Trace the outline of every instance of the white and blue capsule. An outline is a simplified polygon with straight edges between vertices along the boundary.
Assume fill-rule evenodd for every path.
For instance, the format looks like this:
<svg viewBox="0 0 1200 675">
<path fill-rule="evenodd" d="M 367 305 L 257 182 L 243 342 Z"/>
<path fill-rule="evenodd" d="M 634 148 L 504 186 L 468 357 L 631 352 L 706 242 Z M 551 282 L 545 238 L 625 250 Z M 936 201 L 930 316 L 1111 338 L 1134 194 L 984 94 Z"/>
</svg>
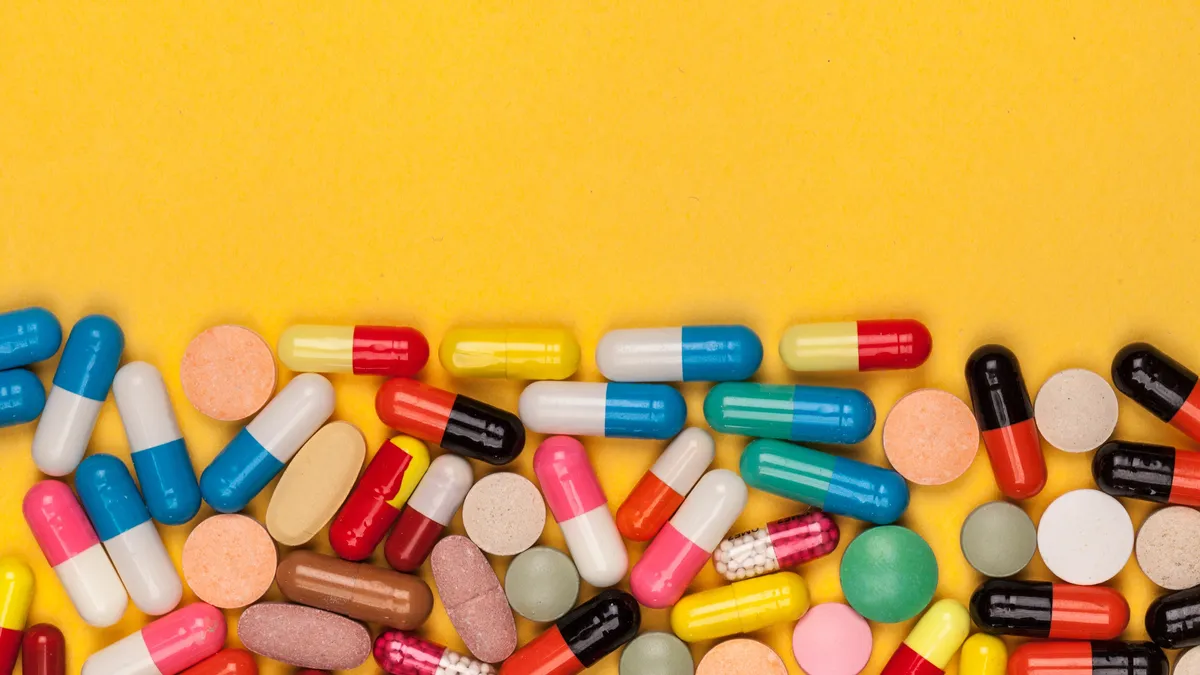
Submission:
<svg viewBox="0 0 1200 675">
<path fill-rule="evenodd" d="M 103 403 L 107 397 L 117 370 L 124 345 L 124 336 L 119 326 L 111 318 L 101 315 L 90 315 L 80 320 L 71 331 L 53 380 L 53 384 L 33 439 L 32 450 L 34 462 L 42 472 L 52 476 L 63 476 L 74 470 L 84 455 Z"/>
<path fill-rule="evenodd" d="M 31 371 L 18 368 L 0 372 L 0 427 L 4 427 L 31 422 L 41 414 L 46 402 L 45 393 L 41 382 Z"/>
<path fill-rule="evenodd" d="M 38 307 L 31 307 L 0 314 L 0 371 L 21 367 L 51 358 L 58 350 L 62 342 L 62 328 L 56 317 L 46 309 Z"/>
<path fill-rule="evenodd" d="M 78 467 L 75 483 L 81 502 L 134 604 L 147 615 L 162 615 L 174 609 L 182 598 L 182 583 L 159 534 L 125 464 L 110 454 L 95 454 L 83 460 Z"/>
<path fill-rule="evenodd" d="M 228 513 L 240 511 L 284 468 L 286 464 L 334 412 L 334 392 L 331 383 L 323 376 L 313 373 L 306 373 L 297 376 L 226 446 L 200 476 L 200 489 L 203 497 L 217 512 Z"/>
<path fill-rule="evenodd" d="M 685 401 L 679 392 L 670 386 L 659 384 L 637 384 L 541 381 L 529 384 L 519 398 L 519 415 L 523 423 L 534 432 L 548 434 L 658 439 L 672 438 L 681 431 L 686 421 L 687 411 Z"/>
<path fill-rule="evenodd" d="M 118 370 L 113 383 L 113 394 L 132 453 L 133 465 L 149 512 L 155 521 L 168 525 L 178 525 L 188 522 L 199 510 L 201 498 L 197 479 L 162 376 L 157 368 L 148 363 L 139 361 L 126 364 Z"/>
<path fill-rule="evenodd" d="M 763 356 L 763 347 L 760 338 L 749 328 L 741 324 L 614 330 L 604 335 L 598 344 L 596 357 L 599 370 L 608 380 L 620 382 L 735 381 L 749 379 L 759 369 Z"/>
</svg>

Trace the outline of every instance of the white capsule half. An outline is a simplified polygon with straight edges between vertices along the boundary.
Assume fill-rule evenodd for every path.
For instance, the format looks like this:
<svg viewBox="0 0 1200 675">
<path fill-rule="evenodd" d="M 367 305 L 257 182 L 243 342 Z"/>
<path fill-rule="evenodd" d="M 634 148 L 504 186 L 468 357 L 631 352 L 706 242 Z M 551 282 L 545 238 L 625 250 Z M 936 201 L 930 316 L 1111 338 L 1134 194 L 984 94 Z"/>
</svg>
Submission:
<svg viewBox="0 0 1200 675">
<path fill-rule="evenodd" d="M 452 454 L 443 454 L 432 461 L 407 503 L 408 508 L 412 508 L 427 518 L 444 526 L 449 524 L 462 504 L 468 491 L 474 482 L 473 471 L 468 461 L 460 456 Z"/>
<path fill-rule="evenodd" d="M 169 555 L 152 521 L 148 520 L 106 541 L 104 546 L 110 557 L 134 604 L 144 613 L 156 616 L 164 614 L 175 608 L 182 598 L 182 583 Z"/>
<path fill-rule="evenodd" d="M 613 586 L 620 582 L 628 569 L 628 561 L 626 549 L 607 504 L 603 504 L 586 513 L 559 523 L 569 551 L 581 577 L 590 584 L 599 588 Z"/>
<path fill-rule="evenodd" d="M 83 458 L 104 401 L 88 398 L 61 388 L 56 385 L 52 387 L 36 429 L 32 445 L 32 456 L 39 470 L 50 476 L 63 476 L 72 472 Z"/>
<path fill-rule="evenodd" d="M 596 349 L 597 367 L 606 379 L 621 382 L 671 382 L 683 380 L 683 360 L 682 327 L 666 328 L 628 329 L 610 331 L 601 338 Z"/>
<path fill-rule="evenodd" d="M 128 603 L 128 597 L 119 577 L 99 542 L 84 551 L 60 563 L 53 568 L 56 574 L 82 619 L 92 627 L 105 628 L 114 625 L 122 618 Z"/>
<path fill-rule="evenodd" d="M 526 386 L 519 399 L 519 417 L 529 429 L 538 433 L 550 433 L 577 436 L 604 436 L 606 427 L 607 383 L 597 383 L 539 381 Z"/>
<path fill-rule="evenodd" d="M 335 401 L 333 385 L 324 377 L 314 373 L 305 373 L 295 377 L 279 393 L 248 425 L 245 429 L 261 446 L 282 463 L 286 464 L 329 418 L 333 413 Z"/>
<path fill-rule="evenodd" d="M 118 370 L 113 382 L 112 391 L 131 450 L 135 453 L 182 439 L 182 435 L 161 374 L 153 365 L 140 361 L 126 364 Z"/>
<path fill-rule="evenodd" d="M 686 496 L 714 460 L 715 444 L 711 434 L 702 428 L 690 427 L 681 432 L 668 446 L 651 467 L 650 471 L 663 483 L 680 495 Z"/>
<path fill-rule="evenodd" d="M 702 549 L 710 553 L 717 547 L 744 509 L 748 498 L 748 490 L 742 478 L 734 472 L 723 469 L 716 469 L 705 474 L 688 496 L 670 521 L 675 530 Z"/>
<path fill-rule="evenodd" d="M 97 652 L 87 659 L 81 671 L 81 675 L 163 675 L 156 666 L 140 630 Z"/>
</svg>

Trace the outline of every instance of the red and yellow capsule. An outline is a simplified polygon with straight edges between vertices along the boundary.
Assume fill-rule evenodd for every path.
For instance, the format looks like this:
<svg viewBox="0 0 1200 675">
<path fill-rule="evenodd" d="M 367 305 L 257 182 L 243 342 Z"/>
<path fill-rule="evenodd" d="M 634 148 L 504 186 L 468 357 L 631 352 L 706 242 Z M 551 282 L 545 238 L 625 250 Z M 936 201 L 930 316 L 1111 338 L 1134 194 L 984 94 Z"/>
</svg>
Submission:
<svg viewBox="0 0 1200 675">
<path fill-rule="evenodd" d="M 398 436 L 383 443 L 368 465 L 359 481 L 331 524 L 328 534 L 331 546 L 337 555 L 345 560 L 362 561 L 370 556 L 399 516 L 402 509 L 431 464 L 426 446 L 415 438 Z"/>
<path fill-rule="evenodd" d="M 967 609 L 960 602 L 950 599 L 943 599 L 932 605 L 917 623 L 907 637 L 896 650 L 882 671 L 882 675 L 941 675 L 969 634 L 970 620 Z"/>
<path fill-rule="evenodd" d="M 394 377 L 412 377 L 424 367 L 429 357 L 429 345 L 422 333 L 410 327 L 297 325 L 285 330 L 279 341 L 278 352 L 280 360 L 291 370 L 301 372 L 333 373 L 346 372 L 362 375 L 380 375 Z"/>
<path fill-rule="evenodd" d="M 960 675 L 1006 675 L 1008 655 L 1005 643 L 999 638 L 988 634 L 978 633 L 969 637 L 961 648 L 959 671 Z"/>
<path fill-rule="evenodd" d="M 0 673 L 10 673 L 14 667 L 21 648 L 22 638 L 33 596 L 34 577 L 30 568 L 22 561 L 14 557 L 0 558 Z"/>
<path fill-rule="evenodd" d="M 932 349 L 931 333 L 917 320 L 901 319 L 807 324 L 792 326 L 786 330 L 779 344 L 779 353 L 786 366 L 792 370 L 803 372 L 834 371 L 862 371 L 915 368 L 927 361 Z"/>
</svg>

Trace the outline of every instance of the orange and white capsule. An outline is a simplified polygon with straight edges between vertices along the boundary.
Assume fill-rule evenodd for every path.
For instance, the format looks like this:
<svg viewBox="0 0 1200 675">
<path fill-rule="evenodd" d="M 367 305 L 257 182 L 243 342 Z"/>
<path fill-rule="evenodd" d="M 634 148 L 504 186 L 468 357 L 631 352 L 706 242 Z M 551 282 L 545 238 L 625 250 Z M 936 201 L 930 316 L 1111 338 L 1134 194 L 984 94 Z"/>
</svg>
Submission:
<svg viewBox="0 0 1200 675">
<path fill-rule="evenodd" d="M 618 510 L 616 517 L 618 529 L 625 538 L 635 541 L 650 541 L 671 518 L 713 460 L 715 448 L 712 436 L 704 429 L 692 427 L 686 429 L 673 440 L 650 469 L 646 472 Z"/>
</svg>

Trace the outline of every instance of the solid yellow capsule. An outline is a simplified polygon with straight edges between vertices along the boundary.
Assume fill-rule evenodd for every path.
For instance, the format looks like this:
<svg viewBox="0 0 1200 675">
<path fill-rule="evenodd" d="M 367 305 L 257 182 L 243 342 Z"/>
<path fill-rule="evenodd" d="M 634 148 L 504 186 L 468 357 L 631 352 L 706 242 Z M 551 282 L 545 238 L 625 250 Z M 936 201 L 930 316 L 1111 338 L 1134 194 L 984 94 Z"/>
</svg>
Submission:
<svg viewBox="0 0 1200 675">
<path fill-rule="evenodd" d="M 807 586 L 800 576 L 792 572 L 780 572 L 774 574 L 740 581 L 731 585 L 705 591 L 684 598 L 677 603 L 671 613 L 672 630 L 680 638 L 688 642 L 693 642 L 752 632 L 779 623 L 797 620 L 807 612 L 810 604 Z"/>
<path fill-rule="evenodd" d="M 8 673 L 12 671 L 20 645 L 33 595 L 34 577 L 30 568 L 20 559 L 13 557 L 0 558 L 0 672 Z"/>
<path fill-rule="evenodd" d="M 944 599 L 933 604 L 920 619 L 906 638 L 896 650 L 882 671 L 884 675 L 943 672 L 968 635 L 970 628 L 970 618 L 967 610 L 960 602 L 950 599 Z"/>
<path fill-rule="evenodd" d="M 459 328 L 448 331 L 441 342 L 439 354 L 443 366 L 454 375 L 460 377 L 480 377 L 537 380 L 561 380 L 572 376 L 577 370 L 580 359 L 580 347 L 573 335 L 567 330 L 556 328 Z"/>
<path fill-rule="evenodd" d="M 998 637 L 982 633 L 978 633 L 968 638 L 962 646 L 959 671 L 960 675 L 1006 675 L 1008 655 L 1004 642 Z"/>
</svg>

